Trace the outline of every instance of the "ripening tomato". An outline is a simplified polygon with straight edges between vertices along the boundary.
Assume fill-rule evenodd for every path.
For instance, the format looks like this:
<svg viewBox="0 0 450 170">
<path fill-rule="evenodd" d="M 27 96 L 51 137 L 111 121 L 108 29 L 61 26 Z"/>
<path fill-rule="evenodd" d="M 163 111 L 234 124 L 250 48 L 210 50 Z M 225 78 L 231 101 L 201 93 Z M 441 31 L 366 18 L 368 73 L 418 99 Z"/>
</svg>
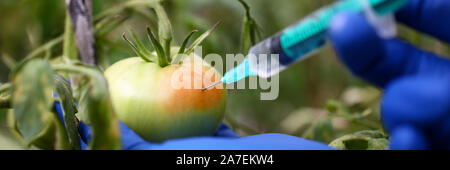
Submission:
<svg viewBox="0 0 450 170">
<path fill-rule="evenodd" d="M 173 64 L 163 67 L 153 62 L 144 61 L 141 57 L 135 57 L 122 60 L 114 64 L 105 71 L 105 75 L 108 82 L 113 104 L 119 119 L 146 140 L 153 142 L 160 142 L 169 139 L 198 136 L 212 135 L 223 120 L 226 102 L 226 92 L 221 84 L 215 88 L 203 91 L 199 88 L 205 87 L 211 83 L 221 79 L 221 75 L 211 66 L 203 62 L 195 63 L 194 59 L 202 60 L 201 58 L 194 55 L 190 55 L 180 64 Z"/>
</svg>

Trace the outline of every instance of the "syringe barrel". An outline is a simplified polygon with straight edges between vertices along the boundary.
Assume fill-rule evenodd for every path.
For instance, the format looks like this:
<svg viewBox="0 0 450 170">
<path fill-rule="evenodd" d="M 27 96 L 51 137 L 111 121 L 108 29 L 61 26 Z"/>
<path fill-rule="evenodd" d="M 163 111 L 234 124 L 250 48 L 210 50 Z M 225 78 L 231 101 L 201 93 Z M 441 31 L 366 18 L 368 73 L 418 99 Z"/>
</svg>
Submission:
<svg viewBox="0 0 450 170">
<path fill-rule="evenodd" d="M 249 68 L 254 72 L 260 77 L 267 78 L 277 74 L 285 69 L 292 64 L 300 61 L 307 58 L 313 54 L 321 48 L 325 46 L 326 42 L 325 32 L 311 37 L 308 39 L 294 45 L 288 48 L 283 48 L 281 42 L 283 34 L 284 33 L 278 34 L 263 41 L 256 45 L 251 48 L 248 55 L 249 63 Z"/>
<path fill-rule="evenodd" d="M 302 20 L 284 30 L 276 35 L 265 40 L 251 48 L 249 52 L 249 68 L 259 76 L 266 78 L 274 75 L 285 69 L 290 65 L 296 62 L 298 62 L 311 56 L 321 48 L 325 46 L 327 41 L 326 32 L 330 22 L 335 14 L 343 11 L 358 12 L 362 12 L 364 9 L 364 5 L 360 2 L 363 0 L 345 0 L 341 1 L 338 1 L 331 5 L 321 8 Z M 372 6 L 372 7 L 378 15 L 383 15 L 394 12 L 406 4 L 409 0 L 367 0 L 368 4 Z"/>
<path fill-rule="evenodd" d="M 272 76 L 280 72 L 285 69 L 289 64 L 285 62 L 281 62 L 286 59 L 286 55 L 281 48 L 279 35 L 276 35 L 267 39 L 252 47 L 249 51 L 248 57 L 249 65 L 249 69 L 255 73 L 260 77 L 267 78 Z"/>
</svg>

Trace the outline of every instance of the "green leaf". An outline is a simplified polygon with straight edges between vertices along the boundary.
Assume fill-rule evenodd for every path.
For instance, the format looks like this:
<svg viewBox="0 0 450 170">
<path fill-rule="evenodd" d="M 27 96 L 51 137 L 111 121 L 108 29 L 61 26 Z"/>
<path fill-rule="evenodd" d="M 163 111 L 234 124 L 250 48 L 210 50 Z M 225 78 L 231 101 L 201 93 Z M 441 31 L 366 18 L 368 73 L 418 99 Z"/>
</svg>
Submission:
<svg viewBox="0 0 450 170">
<path fill-rule="evenodd" d="M 258 43 L 259 40 L 261 40 L 261 34 L 260 27 L 250 14 L 250 6 L 243 0 L 239 0 L 239 1 L 243 6 L 246 12 L 246 17 L 245 15 L 244 19 L 241 40 L 241 51 L 246 54 L 247 54 L 250 48 Z"/>
<path fill-rule="evenodd" d="M 118 120 L 111 101 L 107 82 L 101 71 L 94 67 L 79 64 L 77 65 L 56 65 L 52 67 L 56 70 L 64 72 L 75 73 L 79 91 L 81 94 L 78 103 L 80 118 L 84 123 L 90 124 L 93 132 L 91 140 L 89 144 L 90 149 L 100 149 L 104 150 L 117 149 L 121 149 L 120 133 Z"/>
<path fill-rule="evenodd" d="M 190 54 L 194 51 L 194 48 L 201 44 L 217 27 L 221 22 L 222 21 L 218 21 L 211 29 L 204 33 L 192 43 L 190 47 L 186 50 L 185 54 L 189 55 Z"/>
<path fill-rule="evenodd" d="M 54 75 L 56 87 L 55 90 L 58 95 L 60 104 L 61 105 L 61 109 L 63 112 L 65 126 L 64 126 L 66 131 L 67 131 L 69 139 L 69 141 L 73 149 L 77 149 L 77 150 L 81 149 L 81 145 L 80 145 L 78 129 L 76 123 L 77 119 L 76 121 L 75 113 L 77 112 L 75 107 L 74 105 L 74 101 L 72 91 L 70 84 L 65 78 L 60 75 Z"/>
<path fill-rule="evenodd" d="M 64 126 L 57 114 L 55 109 L 53 113 L 47 113 L 50 115 L 49 120 L 45 129 L 40 133 L 39 137 L 34 140 L 31 144 L 41 149 L 50 150 L 72 150 L 73 148 L 70 143 Z"/>
<path fill-rule="evenodd" d="M 350 150 L 384 150 L 388 149 L 388 145 L 389 143 L 387 138 L 388 138 L 383 132 L 375 130 L 365 130 L 367 131 L 363 131 L 357 132 L 353 134 L 346 135 L 337 139 L 336 139 L 329 144 L 329 146 L 334 147 L 339 149 Z"/>
<path fill-rule="evenodd" d="M 14 116 L 17 122 L 17 127 L 25 141 L 29 143 L 36 139 L 41 132 L 48 124 L 51 118 L 50 110 L 53 105 L 52 91 L 54 86 L 53 76 L 53 72 L 49 63 L 43 60 L 32 60 L 24 65 L 24 66 L 14 78 L 13 83 L 13 97 L 12 101 L 14 110 Z"/>
<path fill-rule="evenodd" d="M 0 129 L 0 150 L 23 150 L 27 149 L 25 145 L 24 147 L 20 142 L 21 141 L 17 141 L 12 134 L 5 132 Z"/>
</svg>

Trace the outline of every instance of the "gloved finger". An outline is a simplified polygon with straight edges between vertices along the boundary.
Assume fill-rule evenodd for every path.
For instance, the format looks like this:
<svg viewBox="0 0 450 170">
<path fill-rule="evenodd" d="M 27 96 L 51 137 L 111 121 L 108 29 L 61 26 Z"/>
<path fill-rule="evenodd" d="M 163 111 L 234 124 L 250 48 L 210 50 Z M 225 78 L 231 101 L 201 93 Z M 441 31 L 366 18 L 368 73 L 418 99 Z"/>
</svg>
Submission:
<svg viewBox="0 0 450 170">
<path fill-rule="evenodd" d="M 127 126 L 124 123 L 120 122 L 121 137 L 123 149 L 128 150 L 147 150 L 155 146 L 148 142 L 143 139 L 137 134 Z M 234 132 L 226 125 L 223 122 L 219 127 L 217 131 L 214 136 L 216 137 L 229 138 L 239 138 L 239 136 Z"/>
<path fill-rule="evenodd" d="M 153 144 L 149 142 L 148 142 L 142 138 L 132 130 L 126 125 L 124 123 L 120 122 L 119 121 L 121 134 L 122 148 L 126 150 L 145 150 L 154 149 L 155 146 L 156 148 L 158 144 Z M 215 137 L 228 138 L 236 138 L 240 137 L 224 124 L 222 124 L 219 128 L 215 135 Z M 83 122 L 82 126 L 86 126 Z M 85 134 L 89 134 L 87 133 L 82 133 Z M 89 132 L 89 130 L 86 131 Z"/>
<path fill-rule="evenodd" d="M 240 138 L 218 137 L 200 137 L 177 139 L 169 140 L 162 143 L 153 143 L 147 142 L 121 122 L 120 126 L 123 149 L 130 150 L 329 150 L 334 149 L 325 144 L 288 135 L 280 134 L 266 134 L 250 136 Z"/>
<path fill-rule="evenodd" d="M 450 17 L 450 1 L 446 0 L 409 0 L 406 6 L 399 10 L 396 14 L 396 19 L 400 22 L 413 28 L 424 33 L 426 33 L 439 39 L 450 43 L 450 22 L 447 21 Z"/>
<path fill-rule="evenodd" d="M 127 150 L 150 150 L 153 146 L 152 144 L 146 141 L 137 134 L 126 125 L 124 123 L 120 122 L 119 121 L 120 131 L 121 133 L 122 149 Z"/>
<path fill-rule="evenodd" d="M 92 135 L 92 131 L 90 126 L 81 121 L 79 121 L 78 129 L 80 136 L 84 143 L 88 144 L 90 140 Z"/>
<path fill-rule="evenodd" d="M 412 126 L 407 125 L 403 125 L 395 128 L 390 134 L 390 144 L 389 149 L 394 150 L 423 150 L 428 149 L 428 145 L 427 143 L 425 134 L 420 130 Z"/>
<path fill-rule="evenodd" d="M 144 140 L 127 126 L 123 123 L 119 121 L 119 123 L 121 134 L 122 148 L 126 150 L 130 150 L 134 148 L 134 149 L 141 150 L 138 148 L 147 148 L 151 146 L 151 144 Z M 90 126 L 80 121 L 79 124 L 78 128 L 82 141 L 86 144 L 90 142 L 92 134 L 92 131 Z M 87 145 L 83 147 L 87 148 Z"/>
<path fill-rule="evenodd" d="M 54 106 L 56 111 L 57 111 L 58 116 L 64 125 L 65 125 L 64 117 L 62 109 L 62 107 L 59 101 L 55 101 L 57 102 L 54 102 Z M 53 95 L 56 96 L 58 95 L 55 95 L 56 93 Z"/>
<path fill-rule="evenodd" d="M 381 107 L 382 120 L 388 131 L 394 130 L 399 125 L 406 124 L 413 125 L 418 128 L 423 129 L 428 129 L 437 125 L 444 119 L 447 117 L 450 112 L 450 78 L 443 76 L 438 76 L 429 75 L 425 76 L 419 76 L 405 77 L 395 81 L 386 88 Z"/>
<path fill-rule="evenodd" d="M 329 37 L 332 42 L 337 53 L 343 63 L 356 75 L 378 86 L 383 88 L 391 81 L 403 76 L 424 73 L 436 72 L 437 73 L 448 74 L 450 70 L 450 61 L 441 57 L 437 57 L 436 55 L 422 51 L 409 44 L 397 39 L 389 39 L 387 40 L 379 38 L 376 32 L 363 15 L 352 13 L 340 13 L 332 21 L 331 26 L 328 32 Z"/>
<path fill-rule="evenodd" d="M 225 137 L 233 138 L 237 138 L 241 137 L 237 134 L 224 123 L 222 123 L 218 128 L 218 129 L 214 135 L 214 136 L 219 137 Z"/>
</svg>

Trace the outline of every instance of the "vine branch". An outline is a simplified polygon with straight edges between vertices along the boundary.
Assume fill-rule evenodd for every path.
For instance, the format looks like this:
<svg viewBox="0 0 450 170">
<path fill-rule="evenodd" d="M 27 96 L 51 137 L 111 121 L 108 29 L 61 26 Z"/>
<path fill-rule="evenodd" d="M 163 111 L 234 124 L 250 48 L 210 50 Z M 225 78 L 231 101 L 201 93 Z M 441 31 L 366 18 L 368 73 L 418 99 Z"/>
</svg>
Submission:
<svg viewBox="0 0 450 170">
<path fill-rule="evenodd" d="M 97 65 L 95 46 L 95 41 L 93 25 L 92 8 L 92 0 L 66 0 L 66 5 L 71 19 L 73 30 L 75 34 L 75 38 L 78 50 L 80 56 L 80 60 L 84 63 L 90 65 Z"/>
</svg>

